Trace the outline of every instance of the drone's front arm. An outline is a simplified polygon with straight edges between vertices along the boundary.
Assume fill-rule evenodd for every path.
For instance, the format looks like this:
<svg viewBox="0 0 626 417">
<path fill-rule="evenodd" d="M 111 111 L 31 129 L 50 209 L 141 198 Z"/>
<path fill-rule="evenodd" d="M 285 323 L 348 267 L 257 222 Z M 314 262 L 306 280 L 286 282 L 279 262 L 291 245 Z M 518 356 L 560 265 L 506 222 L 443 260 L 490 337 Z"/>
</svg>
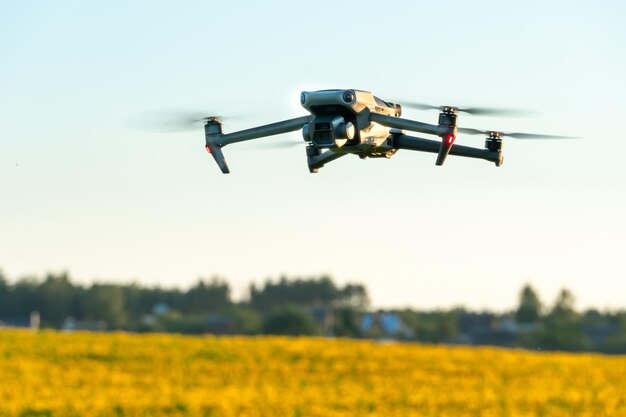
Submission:
<svg viewBox="0 0 626 417">
<path fill-rule="evenodd" d="M 219 145 L 222 146 L 243 141 L 295 131 L 302 129 L 311 120 L 311 116 L 304 116 L 270 124 L 256 127 L 236 132 L 221 135 L 219 139 Z"/>
<path fill-rule="evenodd" d="M 220 122 L 215 121 L 211 121 L 205 125 L 206 149 L 210 152 L 223 173 L 228 173 L 230 172 L 221 149 L 223 146 L 239 142 L 296 131 L 301 129 L 311 120 L 311 116 L 300 117 L 266 125 L 226 134 L 222 134 L 222 126 Z"/>
<path fill-rule="evenodd" d="M 393 146 L 398 149 L 403 149 L 435 153 L 439 152 L 441 143 L 438 141 L 409 136 L 402 134 L 392 134 Z M 482 149 L 454 144 L 451 148 L 449 154 L 454 155 L 473 158 L 482 159 L 493 162 L 498 166 L 502 165 L 503 160 L 501 151 L 497 152 L 486 149 Z"/>
</svg>

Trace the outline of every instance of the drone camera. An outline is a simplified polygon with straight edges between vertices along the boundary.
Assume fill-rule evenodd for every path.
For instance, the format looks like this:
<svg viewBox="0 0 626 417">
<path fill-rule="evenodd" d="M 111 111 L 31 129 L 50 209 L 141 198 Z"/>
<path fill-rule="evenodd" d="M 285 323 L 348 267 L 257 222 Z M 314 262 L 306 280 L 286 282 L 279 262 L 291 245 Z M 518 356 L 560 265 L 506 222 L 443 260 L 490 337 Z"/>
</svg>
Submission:
<svg viewBox="0 0 626 417">
<path fill-rule="evenodd" d="M 305 141 L 309 141 L 319 148 L 342 147 L 348 140 L 354 139 L 356 132 L 354 124 L 340 116 L 318 116 L 303 128 L 303 136 Z"/>
</svg>

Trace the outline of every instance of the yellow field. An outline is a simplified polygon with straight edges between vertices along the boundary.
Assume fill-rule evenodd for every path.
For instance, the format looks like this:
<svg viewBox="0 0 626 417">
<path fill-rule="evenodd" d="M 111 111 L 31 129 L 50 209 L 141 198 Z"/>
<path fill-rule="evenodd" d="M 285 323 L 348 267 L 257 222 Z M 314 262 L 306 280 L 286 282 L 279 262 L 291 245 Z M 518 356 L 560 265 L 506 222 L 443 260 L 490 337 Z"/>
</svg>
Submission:
<svg viewBox="0 0 626 417">
<path fill-rule="evenodd" d="M 626 357 L 538 353 L 482 348 L 448 347 L 401 344 L 380 344 L 364 341 L 314 339 L 188 337 L 165 335 L 106 334 L 0 331 L 0 416 L 371 416 L 612 416 L 626 416 Z"/>
</svg>

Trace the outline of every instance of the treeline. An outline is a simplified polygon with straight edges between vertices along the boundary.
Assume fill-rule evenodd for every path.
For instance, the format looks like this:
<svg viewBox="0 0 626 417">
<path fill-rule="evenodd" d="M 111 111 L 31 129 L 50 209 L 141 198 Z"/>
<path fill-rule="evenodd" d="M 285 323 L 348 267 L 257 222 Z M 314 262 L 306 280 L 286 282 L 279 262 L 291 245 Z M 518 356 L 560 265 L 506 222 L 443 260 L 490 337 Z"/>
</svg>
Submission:
<svg viewBox="0 0 626 417">
<path fill-rule="evenodd" d="M 596 309 L 577 311 L 575 307 L 575 298 L 572 292 L 563 288 L 552 303 L 546 304 L 541 300 L 536 290 L 527 284 L 520 290 L 518 305 L 510 311 L 499 313 L 485 311 L 473 312 L 461 307 L 449 310 L 431 311 L 427 312 L 408 309 L 398 312 L 414 331 L 417 340 L 435 343 L 453 343 L 523 348 L 537 350 L 555 350 L 581 352 L 585 351 L 618 354 L 626 354 L 626 311 L 600 311 Z"/>
<path fill-rule="evenodd" d="M 626 311 L 576 311 L 574 295 L 564 288 L 552 303 L 545 304 L 534 289 L 527 285 L 520 291 L 518 305 L 510 311 L 502 313 L 471 311 L 461 307 L 447 310 L 426 311 L 413 309 L 369 310 L 370 300 L 366 287 L 358 283 L 339 286 L 329 276 L 268 280 L 260 285 L 251 285 L 245 297 L 239 301 L 232 300 L 230 284 L 222 278 L 201 279 L 188 289 L 152 287 L 130 284 L 95 283 L 87 286 L 74 283 L 66 273 L 48 274 L 44 278 L 26 277 L 11 283 L 0 272 L 0 326 L 23 326 L 33 312 L 37 312 L 42 327 L 72 330 L 120 330 L 138 332 L 156 331 L 185 333 L 314 335 L 406 340 L 430 343 L 493 345 L 534 349 L 626 353 Z"/>
<path fill-rule="evenodd" d="M 276 281 L 268 280 L 261 286 L 250 285 L 247 298 L 238 302 L 232 301 L 230 283 L 218 277 L 198 280 L 196 284 L 185 290 L 175 288 L 147 287 L 136 284 L 126 284 L 96 283 L 86 286 L 73 283 L 67 273 L 48 274 L 42 279 L 35 277 L 22 278 L 11 284 L 0 272 L 0 324 L 22 323 L 36 310 L 43 328 L 62 328 L 68 325 L 83 329 L 98 329 L 136 331 L 157 331 L 191 333 L 210 332 L 252 334 L 268 333 L 283 334 L 315 334 L 319 332 L 312 307 L 326 314 L 329 310 L 336 314 L 333 326 L 337 328 L 337 334 L 344 336 L 356 336 L 357 312 L 365 310 L 370 305 L 366 288 L 358 283 L 338 286 L 327 276 L 308 278 L 282 278 Z"/>
</svg>

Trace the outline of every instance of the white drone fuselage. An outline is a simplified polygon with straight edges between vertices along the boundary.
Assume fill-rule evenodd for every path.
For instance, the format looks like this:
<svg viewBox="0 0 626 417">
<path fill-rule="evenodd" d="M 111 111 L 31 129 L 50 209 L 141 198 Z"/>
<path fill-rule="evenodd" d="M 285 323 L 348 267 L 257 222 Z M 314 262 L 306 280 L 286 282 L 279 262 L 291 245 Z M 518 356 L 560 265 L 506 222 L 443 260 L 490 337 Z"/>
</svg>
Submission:
<svg viewBox="0 0 626 417">
<path fill-rule="evenodd" d="M 327 148 L 336 153 L 343 154 L 351 153 L 356 154 L 363 158 L 368 157 L 391 157 L 396 151 L 390 138 L 391 128 L 369 120 L 369 113 L 376 113 L 399 118 L 403 112 L 400 105 L 384 101 L 367 91 L 351 89 L 349 90 L 326 90 L 301 93 L 301 105 L 314 116 L 312 120 L 303 130 L 304 141 L 309 141 L 320 148 Z"/>
</svg>

